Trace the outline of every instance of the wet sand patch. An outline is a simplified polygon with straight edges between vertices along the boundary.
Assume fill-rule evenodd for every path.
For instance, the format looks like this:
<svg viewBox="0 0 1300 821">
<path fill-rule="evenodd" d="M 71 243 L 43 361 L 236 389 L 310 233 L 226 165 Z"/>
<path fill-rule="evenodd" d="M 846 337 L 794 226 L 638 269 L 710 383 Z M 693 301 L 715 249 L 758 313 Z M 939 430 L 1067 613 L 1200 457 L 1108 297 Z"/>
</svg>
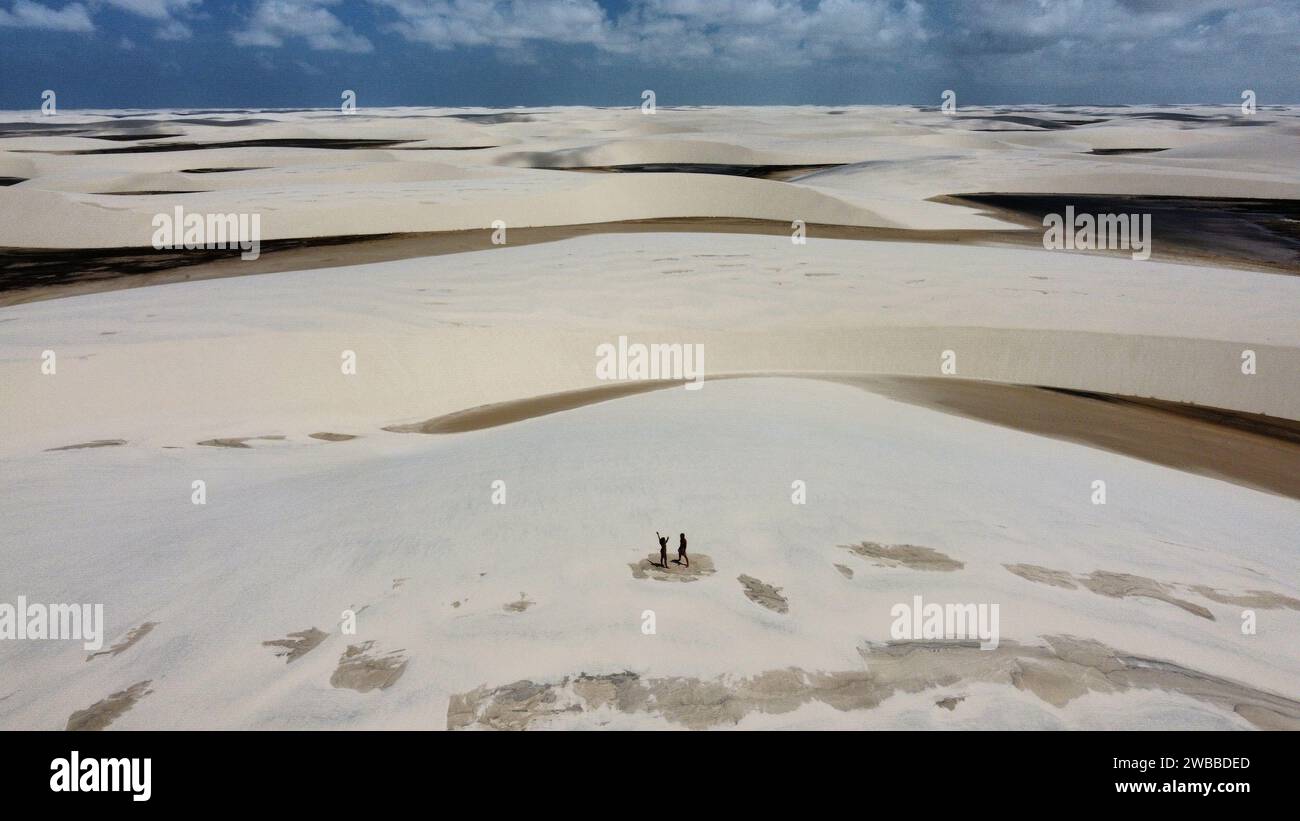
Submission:
<svg viewBox="0 0 1300 821">
<path fill-rule="evenodd" d="M 690 554 L 690 567 L 679 565 L 670 560 L 667 569 L 659 564 L 659 554 L 653 551 L 643 560 L 629 564 L 634 579 L 652 579 L 661 581 L 689 582 L 714 574 L 716 570 L 712 558 L 706 554 Z"/>
<path fill-rule="evenodd" d="M 1061 388 L 1042 388 L 1053 393 L 1079 397 L 1106 403 L 1123 408 L 1148 409 L 1159 412 L 1165 416 L 1208 423 L 1237 431 L 1245 432 L 1300 446 L 1300 420 L 1230 410 L 1150 398 L 1122 396 Z"/>
<path fill-rule="evenodd" d="M 105 729 L 114 721 L 129 710 L 142 698 L 153 691 L 148 688 L 152 680 L 144 680 L 117 692 L 83 710 L 78 710 L 70 715 L 65 729 L 69 731 L 97 731 Z"/>
<path fill-rule="evenodd" d="M 489 691 L 482 687 L 465 694 L 452 694 L 448 706 L 448 730 L 463 729 L 477 724 L 486 729 L 523 731 L 535 720 L 562 712 L 582 712 L 578 705 L 567 705 L 557 709 L 558 697 L 552 686 L 539 684 L 526 680 L 521 680 Z"/>
<path fill-rule="evenodd" d="M 1184 404 L 1028 386 L 990 383 L 946 377 L 839 377 L 829 380 L 846 384 L 901 402 L 1116 453 L 1177 470 L 1188 472 L 1300 500 L 1300 426 L 1294 421 Z"/>
<path fill-rule="evenodd" d="M 337 667 L 331 676 L 330 683 L 332 687 L 351 689 L 364 693 L 376 689 L 382 690 L 391 687 L 404 673 L 408 663 L 403 650 L 397 650 L 382 654 L 374 651 L 375 641 L 366 641 L 358 645 L 349 645 L 341 656 Z"/>
<path fill-rule="evenodd" d="M 261 436 L 235 437 L 229 438 L 218 438 L 197 442 L 196 444 L 202 446 L 251 449 L 250 445 L 246 444 L 248 441 L 261 440 L 284 441 L 286 437 L 282 435 L 263 435 Z"/>
<path fill-rule="evenodd" d="M 963 569 L 965 564 L 931 548 L 907 544 L 889 545 L 865 541 L 855 545 L 841 545 L 841 547 L 877 566 L 893 568 L 900 567 L 926 571 L 949 572 Z"/>
<path fill-rule="evenodd" d="M 1206 598 L 1219 603 L 1248 608 L 1265 609 L 1285 609 L 1300 610 L 1300 600 L 1274 592 L 1257 590 L 1248 590 L 1241 594 L 1235 594 L 1227 593 L 1205 585 L 1194 585 L 1189 588 Z"/>
<path fill-rule="evenodd" d="M 1070 589 L 1084 588 L 1094 593 L 1113 598 L 1149 598 L 1168 603 L 1208 620 L 1217 620 L 1207 608 L 1173 595 L 1176 590 L 1186 590 L 1218 603 L 1242 607 L 1265 609 L 1287 608 L 1300 611 L 1300 600 L 1273 591 L 1251 590 L 1240 593 L 1225 592 L 1205 585 L 1191 585 L 1170 583 L 1131 574 L 1097 570 L 1085 576 L 1029 564 L 1003 565 L 1008 571 L 1029 581 Z"/>
<path fill-rule="evenodd" d="M 286 665 L 305 655 L 322 643 L 328 634 L 314 627 L 306 630 L 289 633 L 286 638 L 274 640 L 262 641 L 263 646 L 278 648 L 274 655 L 286 658 Z"/>
<path fill-rule="evenodd" d="M 789 181 L 810 173 L 843 167 L 844 163 L 802 164 L 784 165 L 772 164 L 678 163 L 636 163 L 601 166 L 557 166 L 553 165 L 531 166 L 536 169 L 596 173 L 677 173 L 722 175 L 780 181 Z"/>
<path fill-rule="evenodd" d="M 1027 580 L 1071 590 L 1078 589 L 1071 574 L 1067 572 L 1030 564 L 1003 565 L 1010 572 Z"/>
<path fill-rule="evenodd" d="M 88 662 L 101 655 L 117 656 L 129 649 L 151 632 L 159 624 L 155 622 L 146 622 L 130 630 L 122 640 L 112 645 L 108 649 L 89 654 L 86 659 Z"/>
<path fill-rule="evenodd" d="M 1094 641 L 1068 636 L 1046 636 L 1046 646 L 1033 646 L 1005 640 L 995 649 L 981 650 L 975 643 L 942 641 L 867 643 L 858 649 L 867 669 L 837 672 L 811 672 L 792 667 L 739 678 L 643 677 L 633 672 L 567 677 L 556 683 L 538 683 L 526 679 L 496 688 L 483 687 L 450 697 L 447 716 L 448 730 L 477 729 L 518 730 L 547 726 L 552 720 L 609 710 L 625 714 L 646 714 L 693 730 L 737 724 L 750 713 L 783 714 L 815 701 L 844 712 L 870 710 L 897 693 L 912 693 L 969 682 L 998 684 L 1030 693 L 1058 708 L 1089 692 L 1118 693 L 1134 690 L 1154 690 L 1175 693 L 1231 711 L 1259 729 L 1300 729 L 1300 702 L 1163 660 L 1126 654 Z M 936 701 L 936 705 L 952 711 L 966 696 L 950 696 Z"/>
<path fill-rule="evenodd" d="M 619 398 L 686 384 L 683 380 L 642 380 L 613 385 L 605 385 L 479 406 L 433 418 L 422 422 L 384 427 L 385 431 L 399 433 L 444 434 L 465 432 L 500 426 Z"/>
<path fill-rule="evenodd" d="M 507 603 L 503 605 L 503 610 L 509 612 L 520 613 L 525 611 L 530 607 L 536 603 L 527 599 L 526 593 L 521 592 L 519 600 Z"/>
<path fill-rule="evenodd" d="M 1095 571 L 1084 577 L 1077 577 L 1077 581 L 1093 593 L 1113 598 L 1150 598 L 1168 603 L 1201 617 L 1212 621 L 1216 618 L 1209 610 L 1202 606 L 1171 595 L 1167 586 L 1155 580 L 1130 574 L 1104 571 Z"/>
<path fill-rule="evenodd" d="M 51 452 L 108 447 L 119 446 L 126 444 L 126 440 L 116 439 L 107 439 L 103 440 L 96 440 L 89 442 L 70 445 L 46 449 L 45 452 Z"/>
<path fill-rule="evenodd" d="M 742 574 L 737 578 L 743 587 L 745 596 L 757 604 L 775 612 L 783 614 L 788 613 L 788 600 L 779 593 L 782 588 L 769 585 L 751 576 Z"/>
</svg>

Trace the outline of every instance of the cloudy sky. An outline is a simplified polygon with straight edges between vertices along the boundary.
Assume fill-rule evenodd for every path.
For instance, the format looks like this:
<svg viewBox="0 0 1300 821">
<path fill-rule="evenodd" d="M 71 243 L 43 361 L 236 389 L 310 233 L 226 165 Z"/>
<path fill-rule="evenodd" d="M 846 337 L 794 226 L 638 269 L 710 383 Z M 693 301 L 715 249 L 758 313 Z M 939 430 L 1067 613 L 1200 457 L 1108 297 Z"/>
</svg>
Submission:
<svg viewBox="0 0 1300 821">
<path fill-rule="evenodd" d="M 0 109 L 35 109 L 43 89 L 56 89 L 60 108 L 153 107 L 337 107 L 341 89 L 356 89 L 359 105 L 637 105 L 645 88 L 655 89 L 659 104 L 764 104 L 938 103 L 942 89 L 956 89 L 959 103 L 1239 103 L 1242 89 L 1255 89 L 1260 104 L 1300 102 L 1300 0 L 696 0 L 76 0 L 0 0 Z"/>
</svg>

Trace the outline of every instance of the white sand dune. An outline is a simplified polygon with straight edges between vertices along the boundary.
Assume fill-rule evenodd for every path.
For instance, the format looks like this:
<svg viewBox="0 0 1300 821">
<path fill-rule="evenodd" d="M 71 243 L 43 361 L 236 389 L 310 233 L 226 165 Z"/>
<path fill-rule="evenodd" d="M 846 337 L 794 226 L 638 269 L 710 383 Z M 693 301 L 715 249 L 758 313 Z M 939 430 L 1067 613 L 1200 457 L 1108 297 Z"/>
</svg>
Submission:
<svg viewBox="0 0 1300 821">
<path fill-rule="evenodd" d="M 1261 608 L 1259 635 L 1241 636 L 1237 608 L 1178 589 L 1214 615 L 1214 621 L 1153 599 L 1118 599 L 1026 581 L 1002 566 L 1026 562 L 1083 575 L 1101 570 L 1231 591 L 1262 589 L 1296 597 L 1295 502 L 1111 455 L 899 404 L 850 387 L 797 380 L 748 380 L 633 397 L 487 431 L 444 438 L 377 434 L 340 444 L 295 437 L 246 450 L 111 448 L 11 457 L 3 477 L 7 579 L 35 600 L 105 601 L 111 642 L 145 621 L 158 625 L 126 652 L 87 662 L 79 645 L 49 642 L 2 643 L 0 727 L 60 729 L 70 714 L 138 681 L 151 680 L 152 690 L 113 727 L 443 727 L 450 695 L 479 687 L 630 670 L 646 676 L 740 676 L 789 666 L 828 671 L 862 669 L 856 649 L 865 641 L 888 641 L 891 606 L 919 594 L 931 601 L 1000 602 L 1002 640 L 1038 645 L 1043 635 L 1075 634 L 1295 699 L 1300 663 L 1293 640 L 1300 611 Z M 1176 693 L 1098 694 L 1056 707 L 1010 687 L 971 691 L 976 682 L 924 688 L 928 701 L 888 700 L 876 710 L 746 717 L 744 726 L 958 726 L 977 714 L 986 726 L 1096 727 L 1095 698 L 1132 726 L 1250 727 L 1242 716 Z M 694 551 L 711 555 L 718 572 L 688 585 L 634 578 L 627 565 L 647 555 L 656 528 L 687 531 Z M 329 684 L 346 647 L 368 641 L 410 663 L 388 689 L 359 693 Z M 925 545 L 964 564 L 954 573 L 878 567 L 839 547 L 864 541 Z M 261 643 L 315 627 L 329 636 L 291 665 Z M 775 614 L 744 597 L 741 573 L 780 587 L 790 612 Z M 1112 484 L 1107 506 L 1091 505 L 1089 483 L 1102 476 Z M 949 713 L 932 702 L 964 693 L 978 702 Z M 340 612 L 362 608 L 355 637 L 340 632 Z M 208 505 L 190 504 L 190 482 L 207 480 Z M 609 717 L 643 726 L 665 726 L 653 713 Z M 808 504 L 790 504 L 791 481 L 807 482 Z M 491 504 L 491 482 L 506 481 L 507 504 Z M 639 631 L 647 608 L 657 615 L 657 635 Z M 502 609 L 522 592 L 534 604 L 519 612 Z M 846 580 L 833 564 L 855 569 Z"/>
<path fill-rule="evenodd" d="M 74 156 L 54 152 L 120 149 L 125 144 L 82 136 L 8 136 L 0 158 L 28 181 L 1 191 L 0 246 L 53 248 L 142 247 L 150 242 L 149 218 L 177 203 L 201 211 L 262 210 L 264 238 L 488 228 L 498 218 L 515 227 L 674 217 L 731 217 L 928 229 L 1007 227 L 967 209 L 924 202 L 934 196 L 982 191 L 1049 192 L 1295 198 L 1300 190 L 1300 120 L 1291 108 L 1259 113 L 1256 127 L 1235 127 L 1227 109 L 1195 114 L 1223 118 L 1194 124 L 1141 117 L 1185 114 L 1196 109 L 1090 109 L 1077 116 L 1031 111 L 1034 117 L 1099 122 L 1059 130 L 979 131 L 998 112 L 969 108 L 956 117 L 911 109 L 851 108 L 832 118 L 825 109 L 739 108 L 725 111 L 660 109 L 652 118 L 636 110 L 542 109 L 519 113 L 529 121 L 478 122 L 455 119 L 460 110 L 397 109 L 382 114 L 258 113 L 249 125 L 205 126 L 184 115 L 146 117 L 184 134 L 145 142 L 149 146 L 257 140 L 407 140 L 395 150 L 256 147 Z M 503 177 L 501 168 L 520 165 L 543 168 L 654 163 L 797 164 L 864 163 L 847 174 L 820 174 L 794 185 L 702 175 L 595 178 L 520 171 Z M 118 190 L 162 190 L 129 180 L 104 187 L 103 173 L 152 174 L 222 166 L 262 168 L 266 171 L 191 176 L 179 188 L 210 193 L 128 200 L 76 196 Z M 113 119 L 60 114 L 59 127 L 112 130 Z M 1088 149 L 1164 147 L 1170 152 L 1103 157 L 1089 156 Z M 403 150 L 428 147 L 496 146 L 474 151 Z M 40 116 L 13 115 L 16 123 L 40 125 Z M 276 170 L 291 167 L 311 180 Z M 824 121 L 829 135 L 821 135 L 815 121 Z"/>
<path fill-rule="evenodd" d="M 1300 419 L 1300 329 L 1293 319 L 1300 300 L 1300 278 L 1053 252 L 963 247 L 958 265 L 949 246 L 811 239 L 804 247 L 774 237 L 700 234 L 588 236 L 541 245 L 351 267 L 169 285 L 4 308 L 0 331 L 0 377 L 14 389 L 0 396 L 0 452 L 22 452 L 107 437 L 169 445 L 260 432 L 263 427 L 303 434 L 337 425 L 377 427 L 424 419 L 473 406 L 595 385 L 595 346 L 625 335 L 634 340 L 704 344 L 706 374 L 748 371 L 882 373 L 939 376 L 943 350 L 956 353 L 957 376 L 1144 396 Z M 39 356 L 48 349 L 60 357 L 57 377 L 42 375 Z M 340 375 L 340 355 L 355 350 L 361 363 L 355 376 Z M 1258 355 L 1258 373 L 1241 374 L 1241 350 Z"/>
<path fill-rule="evenodd" d="M 262 213 L 263 240 L 344 235 L 489 229 L 498 219 L 513 227 L 689 217 L 736 217 L 746 219 L 785 220 L 794 213 L 809 223 L 894 227 L 892 220 L 817 191 L 796 187 L 774 189 L 774 182 L 719 176 L 657 174 L 648 179 L 613 176 L 582 175 L 553 184 L 532 172 L 515 178 L 492 177 L 491 184 L 477 180 L 438 184 L 368 182 L 353 189 L 303 185 L 218 191 L 168 196 L 110 197 L 49 192 L 17 187 L 0 189 L 0 207 L 25 216 L 0 228 L 0 245 L 37 248 L 147 247 L 154 235 L 153 218 L 180 205 L 188 212 Z M 87 229 L 63 236 L 52 235 L 49 225 L 84 224 Z"/>
<path fill-rule="evenodd" d="M 1300 726 L 1298 505 L 1281 482 L 1252 485 L 1246 472 L 1132 459 L 1103 435 L 1132 423 L 1131 407 L 1092 402 L 1099 435 L 1066 440 L 1017 430 L 1013 400 L 993 424 L 872 393 L 861 375 L 966 379 L 1147 398 L 1254 416 L 1247 431 L 1145 409 L 1155 445 L 1189 428 L 1275 477 L 1300 464 L 1300 446 L 1284 437 L 1300 412 L 1300 276 L 1198 260 L 1177 262 L 912 237 L 902 232 L 1021 228 L 937 197 L 992 192 L 1295 199 L 1300 182 L 1297 110 L 1260 110 L 1257 125 L 1233 124 L 1231 108 L 963 109 L 958 116 L 901 108 L 619 109 L 393 109 L 348 116 L 325 112 L 0 115 L 0 175 L 25 180 L 0 188 L 0 247 L 28 266 L 48 252 L 148 246 L 156 212 L 258 212 L 265 240 L 469 230 L 482 249 L 354 264 L 361 245 L 320 246 L 304 269 L 142 287 L 0 306 L 0 601 L 103 602 L 106 653 L 90 658 L 79 642 L 0 641 L 0 728 L 61 729 L 70 722 L 129 728 L 497 727 L 502 702 L 528 727 L 1160 727 L 1242 729 Z M 464 432 L 429 435 L 388 431 L 482 406 L 616 384 L 596 378 L 597 346 L 618 340 L 703 345 L 704 389 L 642 392 Z M 1004 649 L 992 655 L 888 649 L 891 607 L 919 595 L 932 602 L 999 604 Z M 688 218 L 809 223 L 806 245 L 781 235 L 644 230 L 492 246 L 489 230 Z M 786 181 L 711 174 L 579 172 L 562 168 L 649 163 L 842 166 Z M 685 532 L 715 571 L 678 585 L 632 567 L 652 551 L 654 531 Z M 59 154 L 155 144 L 344 139 L 362 147 L 250 146 L 133 153 Z M 829 239 L 817 225 L 891 229 L 897 239 Z M 845 683 L 846 702 L 804 692 L 818 682 Z M 101 140 L 116 129 L 169 133 L 160 140 Z M 9 263 L 5 287 L 40 274 Z M 1145 154 L 1088 154 L 1093 149 L 1168 148 Z M 356 634 L 341 631 L 343 610 L 357 613 Z M 792 504 L 794 481 L 806 482 L 807 504 Z M 657 634 L 642 634 L 644 611 L 655 611 Z M 653 702 L 619 702 L 630 691 L 656 694 Z M 1254 610 L 1258 631 L 1242 633 L 1244 610 Z M 205 482 L 206 504 L 191 503 L 195 480 Z M 1105 505 L 1092 503 L 1096 480 L 1109 488 Z"/>
</svg>

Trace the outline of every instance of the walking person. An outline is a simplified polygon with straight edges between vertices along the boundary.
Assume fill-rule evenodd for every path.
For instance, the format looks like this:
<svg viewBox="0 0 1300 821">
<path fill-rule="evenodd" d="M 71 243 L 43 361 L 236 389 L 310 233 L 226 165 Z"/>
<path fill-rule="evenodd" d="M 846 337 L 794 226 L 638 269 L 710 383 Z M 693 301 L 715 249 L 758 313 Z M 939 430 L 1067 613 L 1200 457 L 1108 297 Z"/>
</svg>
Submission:
<svg viewBox="0 0 1300 821">
<path fill-rule="evenodd" d="M 656 532 L 660 548 L 660 554 L 661 560 L 660 564 L 664 569 L 668 569 L 668 563 L 666 545 L 669 537 L 661 536 L 657 530 Z"/>
<path fill-rule="evenodd" d="M 680 540 L 678 550 L 678 555 L 677 564 L 684 564 L 689 569 L 689 559 L 687 556 L 687 540 L 683 531 L 680 535 Z"/>
</svg>

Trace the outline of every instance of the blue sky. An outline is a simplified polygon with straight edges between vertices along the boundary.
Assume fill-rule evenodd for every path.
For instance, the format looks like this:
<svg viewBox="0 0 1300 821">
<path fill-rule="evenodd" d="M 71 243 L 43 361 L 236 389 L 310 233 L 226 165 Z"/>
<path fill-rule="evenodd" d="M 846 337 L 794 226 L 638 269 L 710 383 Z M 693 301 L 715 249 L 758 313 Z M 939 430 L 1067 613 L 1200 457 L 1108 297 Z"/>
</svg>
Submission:
<svg viewBox="0 0 1300 821">
<path fill-rule="evenodd" d="M 38 109 L 42 89 L 56 89 L 60 108 L 175 107 L 335 107 L 342 89 L 355 89 L 359 105 L 638 105 L 642 88 L 655 89 L 659 105 L 911 103 L 937 105 L 942 89 L 956 89 L 959 104 L 1239 102 L 1241 89 L 1255 89 L 1260 104 L 1300 102 L 1300 0 L 709 0 L 77 0 L 0 0 L 0 109 Z"/>
</svg>

